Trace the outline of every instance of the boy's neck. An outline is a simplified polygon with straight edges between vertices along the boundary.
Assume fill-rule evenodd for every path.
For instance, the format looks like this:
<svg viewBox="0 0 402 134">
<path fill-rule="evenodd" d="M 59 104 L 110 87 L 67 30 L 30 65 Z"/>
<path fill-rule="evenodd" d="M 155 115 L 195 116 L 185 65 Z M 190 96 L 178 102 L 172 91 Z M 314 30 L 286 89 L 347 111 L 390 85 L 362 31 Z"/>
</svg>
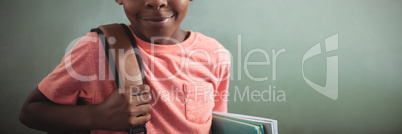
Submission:
<svg viewBox="0 0 402 134">
<path fill-rule="evenodd" d="M 187 39 L 190 35 L 190 32 L 187 32 L 179 28 L 169 37 L 177 41 L 182 42 Z M 147 42 L 150 43 L 151 43 L 151 40 L 146 37 L 140 32 L 137 30 L 131 24 L 130 26 L 136 36 L 142 40 Z M 154 44 L 163 45 L 172 45 L 178 43 L 171 40 L 158 40 L 153 42 Z"/>
</svg>

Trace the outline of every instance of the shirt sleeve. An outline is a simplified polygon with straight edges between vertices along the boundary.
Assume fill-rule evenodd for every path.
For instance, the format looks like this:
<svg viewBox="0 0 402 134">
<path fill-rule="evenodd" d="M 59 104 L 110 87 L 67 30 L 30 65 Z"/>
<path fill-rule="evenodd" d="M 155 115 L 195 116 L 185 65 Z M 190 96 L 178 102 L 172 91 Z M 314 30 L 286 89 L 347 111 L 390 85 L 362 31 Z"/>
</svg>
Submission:
<svg viewBox="0 0 402 134">
<path fill-rule="evenodd" d="M 71 51 L 66 54 L 63 58 L 61 63 L 47 76 L 39 83 L 38 87 L 41 92 L 49 99 L 54 102 L 60 104 L 65 104 L 74 105 L 77 103 L 77 99 L 81 98 L 85 101 L 90 101 L 93 96 L 93 91 L 89 87 L 97 78 L 96 73 L 96 69 L 94 66 L 94 60 L 95 62 L 92 46 L 96 45 L 99 39 L 95 33 L 89 33 L 79 40 L 75 45 Z"/>
<path fill-rule="evenodd" d="M 221 59 L 218 64 L 219 64 L 218 79 L 217 90 L 215 94 L 215 105 L 213 109 L 213 111 L 222 112 L 227 113 L 228 110 L 227 105 L 229 92 L 228 94 L 230 78 L 230 61 L 231 61 L 229 53 L 225 48 L 225 53 L 221 54 Z"/>
</svg>

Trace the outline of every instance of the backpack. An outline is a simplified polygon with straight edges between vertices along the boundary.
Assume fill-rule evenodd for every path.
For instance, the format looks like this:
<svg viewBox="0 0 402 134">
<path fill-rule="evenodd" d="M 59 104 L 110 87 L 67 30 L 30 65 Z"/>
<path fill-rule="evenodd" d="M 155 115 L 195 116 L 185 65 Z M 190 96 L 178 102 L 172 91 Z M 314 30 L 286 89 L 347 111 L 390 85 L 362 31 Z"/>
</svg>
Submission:
<svg viewBox="0 0 402 134">
<path fill-rule="evenodd" d="M 140 55 L 136 41 L 131 31 L 126 24 L 110 24 L 106 25 L 102 25 L 97 28 L 91 29 L 91 32 L 97 32 L 104 48 L 107 60 L 108 60 L 109 66 L 112 71 L 115 82 L 118 88 L 122 86 L 131 85 L 140 85 L 145 83 L 145 77 L 143 69 L 142 61 Z M 119 75 L 119 68 L 121 64 L 128 66 L 135 69 L 126 70 L 129 74 L 133 74 L 142 78 L 135 81 L 125 81 L 125 77 L 121 82 Z M 119 50 L 124 49 L 124 51 L 134 51 L 134 54 L 131 54 L 125 57 L 116 53 L 113 55 L 117 55 L 116 61 L 109 55 L 114 53 L 109 49 L 112 49 Z M 127 130 L 130 134 L 135 133 L 143 132 L 146 134 L 146 128 L 145 124 L 143 125 L 137 126 L 128 130 Z M 134 62 L 125 63 L 121 63 L 122 60 L 125 61 L 125 58 Z"/>
</svg>

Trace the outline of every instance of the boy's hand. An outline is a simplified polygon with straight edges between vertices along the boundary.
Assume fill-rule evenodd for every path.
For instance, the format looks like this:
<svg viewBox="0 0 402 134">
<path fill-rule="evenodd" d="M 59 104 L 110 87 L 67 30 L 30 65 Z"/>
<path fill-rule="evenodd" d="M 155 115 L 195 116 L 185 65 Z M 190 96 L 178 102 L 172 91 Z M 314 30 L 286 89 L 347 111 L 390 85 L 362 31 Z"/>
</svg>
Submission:
<svg viewBox="0 0 402 134">
<path fill-rule="evenodd" d="M 99 104 L 96 107 L 94 112 L 96 116 L 94 118 L 94 123 L 97 128 L 96 129 L 110 130 L 119 131 L 124 131 L 136 126 L 144 124 L 149 121 L 151 116 L 149 113 L 151 110 L 151 105 L 147 103 L 149 103 L 151 99 L 150 90 L 150 86 L 143 84 L 145 85 L 133 86 L 131 88 L 126 88 L 125 93 L 119 93 L 118 89 L 114 90 L 107 99 L 103 102 Z"/>
</svg>

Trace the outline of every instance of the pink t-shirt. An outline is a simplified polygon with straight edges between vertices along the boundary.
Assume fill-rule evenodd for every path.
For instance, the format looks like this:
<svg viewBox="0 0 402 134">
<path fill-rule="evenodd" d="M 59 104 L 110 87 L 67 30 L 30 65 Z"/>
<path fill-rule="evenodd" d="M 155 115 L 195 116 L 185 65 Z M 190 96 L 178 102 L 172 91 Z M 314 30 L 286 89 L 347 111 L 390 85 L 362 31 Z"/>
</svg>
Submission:
<svg viewBox="0 0 402 134">
<path fill-rule="evenodd" d="M 146 82 L 151 88 L 152 102 L 151 120 L 146 124 L 148 133 L 209 133 L 212 119 L 212 111 L 227 112 L 227 95 L 229 82 L 230 56 L 229 52 L 217 41 L 200 33 L 190 31 L 190 36 L 184 41 L 179 44 L 171 45 L 157 45 L 146 42 L 136 37 L 137 42 L 142 60 L 143 60 Z M 70 105 L 76 105 L 78 100 L 87 104 L 97 104 L 105 100 L 114 89 L 116 89 L 116 85 L 111 74 L 109 66 L 105 58 L 104 50 L 97 34 L 93 32 L 90 32 L 78 41 L 72 50 L 65 55 L 61 63 L 46 77 L 39 83 L 38 87 L 43 94 L 52 101 L 56 103 Z M 100 130 L 92 130 L 91 133 L 123 133 L 127 132 L 115 132 Z"/>
</svg>

